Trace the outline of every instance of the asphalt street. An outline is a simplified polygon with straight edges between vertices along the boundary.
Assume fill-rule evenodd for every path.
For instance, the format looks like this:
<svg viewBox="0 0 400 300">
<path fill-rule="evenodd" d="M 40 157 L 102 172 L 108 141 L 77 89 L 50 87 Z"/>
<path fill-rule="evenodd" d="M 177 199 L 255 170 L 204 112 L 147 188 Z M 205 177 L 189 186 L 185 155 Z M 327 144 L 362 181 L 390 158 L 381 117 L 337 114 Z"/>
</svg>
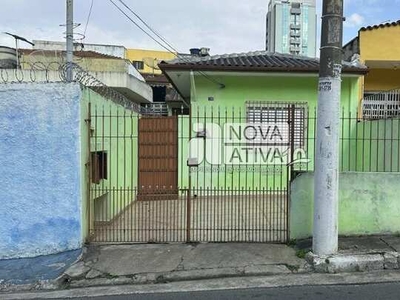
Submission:
<svg viewBox="0 0 400 300">
<path fill-rule="evenodd" d="M 186 299 L 195 300 L 199 299 L 216 300 L 262 299 L 281 300 L 297 299 L 300 300 L 318 300 L 322 299 L 337 300 L 357 299 L 362 300 L 376 299 L 389 300 L 400 299 L 400 283 L 383 283 L 378 284 L 354 285 L 318 286 L 285 287 L 281 288 L 244 289 L 236 290 L 230 290 L 208 291 L 192 292 L 152 294 L 140 294 L 132 295 L 110 296 L 92 297 L 80 298 L 86 300 L 176 300 L 181 300 Z"/>
</svg>

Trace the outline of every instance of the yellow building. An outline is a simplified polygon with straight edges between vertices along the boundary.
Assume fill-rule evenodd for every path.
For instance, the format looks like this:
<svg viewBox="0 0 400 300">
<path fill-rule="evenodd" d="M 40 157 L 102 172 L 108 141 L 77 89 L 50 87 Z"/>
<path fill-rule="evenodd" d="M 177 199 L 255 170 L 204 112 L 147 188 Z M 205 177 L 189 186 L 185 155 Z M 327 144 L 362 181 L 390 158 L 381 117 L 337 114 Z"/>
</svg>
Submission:
<svg viewBox="0 0 400 300">
<path fill-rule="evenodd" d="M 363 63 L 369 67 L 369 72 L 364 79 L 364 97 L 376 93 L 400 88 L 400 20 L 395 22 L 376 25 L 372 26 L 364 27 L 359 30 L 358 36 L 344 46 L 344 59 L 351 62 L 355 58 L 354 54 L 359 55 L 360 62 Z"/>
<path fill-rule="evenodd" d="M 158 75 L 162 73 L 158 67 L 158 63 L 163 60 L 170 60 L 176 58 L 178 54 L 165 51 L 152 50 L 136 49 L 126 49 L 126 59 L 130 60 L 139 72 L 143 74 L 151 74 Z"/>
</svg>

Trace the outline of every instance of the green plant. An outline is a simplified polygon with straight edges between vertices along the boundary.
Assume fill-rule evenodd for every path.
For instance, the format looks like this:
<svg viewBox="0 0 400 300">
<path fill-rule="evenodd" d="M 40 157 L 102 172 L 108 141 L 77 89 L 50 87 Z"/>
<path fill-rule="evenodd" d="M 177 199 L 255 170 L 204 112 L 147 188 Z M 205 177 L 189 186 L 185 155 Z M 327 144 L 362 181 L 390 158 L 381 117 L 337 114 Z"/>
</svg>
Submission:
<svg viewBox="0 0 400 300">
<path fill-rule="evenodd" d="M 300 249 L 296 251 L 296 256 L 302 259 L 304 259 L 306 255 L 308 252 L 308 251 L 304 249 Z"/>
</svg>

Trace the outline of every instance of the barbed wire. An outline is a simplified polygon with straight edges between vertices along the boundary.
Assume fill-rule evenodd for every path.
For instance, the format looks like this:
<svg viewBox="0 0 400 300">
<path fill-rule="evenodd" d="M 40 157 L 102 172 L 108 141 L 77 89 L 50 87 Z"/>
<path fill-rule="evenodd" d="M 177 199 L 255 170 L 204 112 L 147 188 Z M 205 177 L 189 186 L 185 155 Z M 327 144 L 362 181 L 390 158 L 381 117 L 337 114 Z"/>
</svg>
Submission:
<svg viewBox="0 0 400 300">
<path fill-rule="evenodd" d="M 49 62 L 48 63 L 38 62 L 32 63 L 26 62 L 22 62 L 20 68 L 10 69 L 0 65 L 0 84 L 14 83 L 37 82 L 47 83 L 56 82 L 67 82 L 67 70 L 72 69 L 73 78 L 72 81 L 80 83 L 83 86 L 89 88 L 98 94 L 112 101 L 117 103 L 127 109 L 132 110 L 138 113 L 152 113 L 151 109 L 143 107 L 129 99 L 122 94 L 106 85 L 81 67 L 75 63 Z"/>
</svg>

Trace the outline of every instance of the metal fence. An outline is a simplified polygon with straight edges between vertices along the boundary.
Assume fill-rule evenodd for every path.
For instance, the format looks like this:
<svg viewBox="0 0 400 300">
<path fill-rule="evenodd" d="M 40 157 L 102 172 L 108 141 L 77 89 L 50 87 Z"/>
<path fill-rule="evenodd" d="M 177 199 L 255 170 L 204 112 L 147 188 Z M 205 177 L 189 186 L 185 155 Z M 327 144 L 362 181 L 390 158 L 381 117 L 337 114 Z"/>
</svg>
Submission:
<svg viewBox="0 0 400 300">
<path fill-rule="evenodd" d="M 286 163 L 270 162 L 267 166 L 251 164 L 242 169 L 238 165 L 222 166 L 210 165 L 206 159 L 195 166 L 188 166 L 187 159 L 192 124 L 203 122 L 205 116 L 185 115 L 170 117 L 160 117 L 140 115 L 117 107 L 92 104 L 88 118 L 88 124 L 91 128 L 90 145 L 91 170 L 89 174 L 92 240 L 98 242 L 286 242 L 288 238 L 288 200 L 289 194 L 288 187 L 291 165 Z M 224 119 L 220 114 L 219 123 L 213 118 L 208 120 L 220 125 L 237 122 L 250 117 L 225 114 Z M 285 129 L 290 131 L 288 123 L 293 115 L 288 105 L 287 110 L 276 113 L 276 119 L 286 124 Z M 288 131 L 285 138 L 289 140 L 290 135 Z M 276 140 L 270 145 L 277 145 Z"/>
<path fill-rule="evenodd" d="M 341 128 L 339 144 L 339 154 L 340 163 L 339 168 L 340 172 L 400 172 L 400 118 L 396 118 L 373 120 L 359 119 L 356 113 L 341 111 L 340 124 Z M 314 171 L 314 162 L 315 135 L 312 131 L 309 135 L 309 156 L 313 159 L 307 166 L 306 171 Z M 316 112 L 314 112 L 307 123 L 312 123 L 311 127 L 315 129 L 316 123 Z"/>
<path fill-rule="evenodd" d="M 384 119 L 398 117 L 400 116 L 400 89 L 395 89 L 390 91 L 373 94 L 368 96 L 363 99 L 362 107 L 363 117 L 365 119 Z"/>
<path fill-rule="evenodd" d="M 92 188 L 91 192 L 95 206 L 95 222 L 92 228 L 92 242 L 128 242 L 151 243 L 180 242 L 265 242 L 284 243 L 288 240 L 287 219 L 288 206 L 286 189 L 278 190 L 257 189 L 250 191 L 246 189 L 216 189 L 204 188 L 180 189 L 178 195 L 174 198 L 165 199 L 165 188 L 151 189 L 152 199 L 141 200 L 137 196 L 141 192 L 136 188 L 119 188 L 113 187 L 109 189 L 101 189 Z"/>
<path fill-rule="evenodd" d="M 317 117 L 315 108 L 310 110 L 305 103 L 290 104 L 274 103 L 248 103 L 242 108 L 193 107 L 192 114 L 167 117 L 146 116 L 111 104 L 92 104 L 88 117 L 90 129 L 90 160 L 89 184 L 91 219 L 91 241 L 100 242 L 264 242 L 284 243 L 290 238 L 289 228 L 290 182 L 298 174 L 314 170 L 315 131 Z M 374 120 L 359 120 L 355 114 L 343 110 L 341 114 L 340 155 L 340 171 L 373 172 L 400 172 L 400 119 Z M 262 159 L 230 164 L 223 160 L 221 164 L 212 163 L 206 153 L 219 154 L 221 147 L 228 147 L 233 145 L 249 149 L 256 147 L 279 150 L 278 152 L 267 152 Z M 265 148 L 260 137 L 248 140 L 226 140 L 227 128 L 238 129 L 235 124 L 249 125 L 264 130 L 275 124 L 280 131 L 280 137 L 266 134 L 268 144 Z M 195 158 L 195 164 L 188 165 L 187 157 Z M 197 148 L 194 155 L 189 151 L 194 144 Z"/>
</svg>

